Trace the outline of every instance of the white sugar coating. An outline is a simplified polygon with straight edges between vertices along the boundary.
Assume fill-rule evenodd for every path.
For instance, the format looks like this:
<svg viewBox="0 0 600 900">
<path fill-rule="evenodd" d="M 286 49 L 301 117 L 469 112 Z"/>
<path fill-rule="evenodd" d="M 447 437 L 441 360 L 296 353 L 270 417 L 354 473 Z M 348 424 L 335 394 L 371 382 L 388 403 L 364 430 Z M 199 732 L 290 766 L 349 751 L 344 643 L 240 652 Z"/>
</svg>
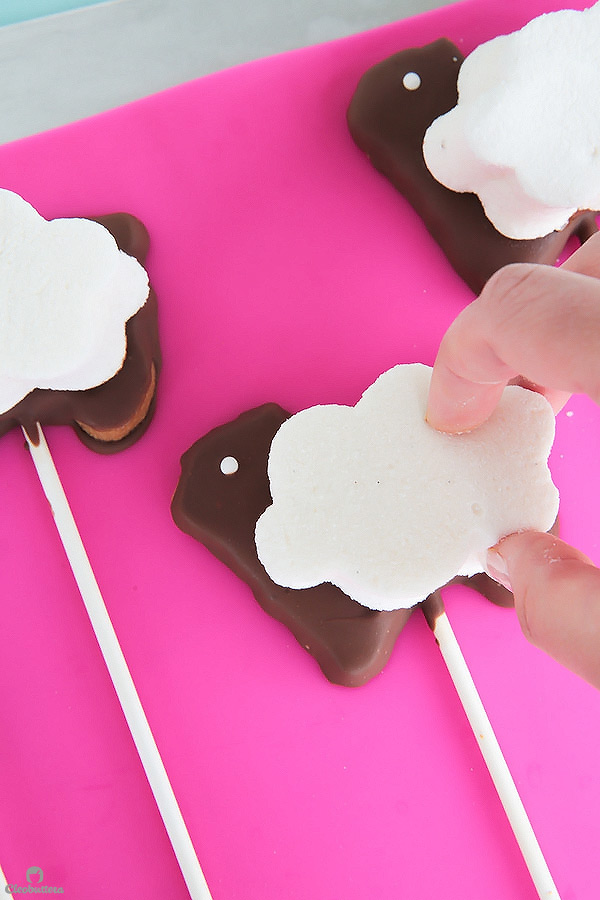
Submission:
<svg viewBox="0 0 600 900">
<path fill-rule="evenodd" d="M 484 570 L 487 549 L 507 534 L 524 529 L 549 530 L 558 512 L 558 492 L 552 482 L 547 462 L 554 435 L 554 414 L 548 402 L 540 395 L 516 386 L 507 387 L 492 418 L 471 433 L 450 436 L 436 431 L 424 421 L 432 369 L 420 364 L 397 366 L 380 376 L 354 407 L 337 405 L 314 406 L 285 420 L 272 442 L 268 465 L 272 503 L 257 521 L 255 538 L 258 555 L 269 576 L 279 585 L 299 589 L 330 581 L 362 605 L 375 609 L 409 608 L 457 575 L 471 575 Z"/>
<path fill-rule="evenodd" d="M 421 79 L 418 73 L 412 71 L 405 74 L 403 80 L 403 85 L 406 90 L 412 91 L 416 90 L 420 87 L 421 83 Z"/>
<path fill-rule="evenodd" d="M 426 164 L 436 179 L 454 191 L 477 193 L 488 217 L 499 232 L 517 239 L 536 238 L 562 228 L 577 210 L 600 208 L 600 95 L 593 89 L 600 66 L 600 2 L 585 11 L 563 10 L 538 16 L 518 32 L 497 37 L 477 47 L 463 62 L 458 77 L 459 100 L 453 109 L 433 122 L 426 133 L 423 148 Z"/>
<path fill-rule="evenodd" d="M 238 461 L 235 457 L 231 456 L 226 456 L 221 460 L 220 467 L 222 474 L 226 475 L 230 475 L 234 474 L 238 471 L 239 467 Z"/>
<path fill-rule="evenodd" d="M 84 390 L 101 384 L 116 374 L 121 367 L 126 353 L 125 322 L 145 304 L 149 291 L 147 273 L 136 260 L 119 250 L 113 237 L 103 226 L 90 220 L 73 218 L 47 221 L 18 194 L 0 188 L 0 381 L 0 413 L 6 412 L 36 387 L 60 390 Z"/>
</svg>

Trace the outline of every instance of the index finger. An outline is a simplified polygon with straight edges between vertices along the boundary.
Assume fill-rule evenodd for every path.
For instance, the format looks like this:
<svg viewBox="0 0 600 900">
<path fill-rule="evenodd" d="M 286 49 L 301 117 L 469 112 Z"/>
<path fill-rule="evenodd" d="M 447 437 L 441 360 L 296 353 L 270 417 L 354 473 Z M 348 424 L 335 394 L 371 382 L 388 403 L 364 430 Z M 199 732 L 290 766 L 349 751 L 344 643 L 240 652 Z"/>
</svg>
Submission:
<svg viewBox="0 0 600 900">
<path fill-rule="evenodd" d="M 443 338 L 433 370 L 427 414 L 428 423 L 439 430 L 451 432 L 469 431 L 485 421 L 494 409 L 506 384 L 517 376 L 522 376 L 546 394 L 557 411 L 571 392 L 585 392 L 598 402 L 600 398 L 600 278 L 600 234 L 591 238 L 559 269 L 537 264 L 516 264 L 501 269 L 489 280 L 480 296 L 459 315 Z"/>
</svg>

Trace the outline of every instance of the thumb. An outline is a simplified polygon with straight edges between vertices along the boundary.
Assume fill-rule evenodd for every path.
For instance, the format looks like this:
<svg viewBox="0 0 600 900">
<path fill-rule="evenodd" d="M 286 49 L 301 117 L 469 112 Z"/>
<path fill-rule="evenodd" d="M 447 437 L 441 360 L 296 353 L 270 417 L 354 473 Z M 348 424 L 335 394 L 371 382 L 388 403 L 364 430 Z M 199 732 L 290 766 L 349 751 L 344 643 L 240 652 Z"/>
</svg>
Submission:
<svg viewBox="0 0 600 900">
<path fill-rule="evenodd" d="M 497 574 L 500 581 L 509 581 L 515 597 L 515 606 L 523 632 L 530 642 L 542 649 L 561 663 L 600 689 L 600 572 L 585 555 L 548 533 L 526 532 L 508 536 L 488 552 L 488 566 L 491 575 Z"/>
</svg>

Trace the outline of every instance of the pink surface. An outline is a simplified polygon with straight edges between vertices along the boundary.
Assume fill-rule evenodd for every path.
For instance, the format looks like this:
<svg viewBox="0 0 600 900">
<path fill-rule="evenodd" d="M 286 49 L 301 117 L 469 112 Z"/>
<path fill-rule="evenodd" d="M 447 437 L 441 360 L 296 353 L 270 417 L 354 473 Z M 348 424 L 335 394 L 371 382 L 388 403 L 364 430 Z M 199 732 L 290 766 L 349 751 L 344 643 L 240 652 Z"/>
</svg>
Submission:
<svg viewBox="0 0 600 900">
<path fill-rule="evenodd" d="M 153 241 L 147 268 L 158 292 L 165 363 L 155 423 L 140 443 L 117 457 L 99 457 L 82 446 L 68 427 L 46 430 L 50 445 L 215 900 L 398 900 L 488 900 L 533 900 L 536 895 L 430 633 L 419 613 L 410 620 L 384 673 L 360 690 L 332 686 L 287 631 L 260 611 L 246 586 L 170 522 L 169 502 L 179 474 L 179 455 L 206 430 L 270 399 L 292 410 L 318 402 L 354 402 L 376 375 L 396 362 L 432 361 L 444 328 L 471 298 L 411 210 L 357 150 L 346 132 L 345 109 L 361 73 L 372 63 L 399 49 L 447 35 L 469 52 L 478 42 L 559 4 L 482 1 L 459 5 L 352 38 L 226 71 L 73 126 L 0 148 L 1 185 L 19 191 L 47 216 L 130 210 L 147 222 Z M 10 883 L 25 885 L 25 871 L 35 864 L 73 900 L 131 896 L 182 900 L 187 894 L 20 435 L 13 432 L 0 441 L 0 532 L 3 554 L 0 780 L 0 859 Z M 600 788 L 600 699 L 598 693 L 524 642 L 512 611 L 497 609 L 465 589 L 445 593 L 451 617 L 564 900 L 597 898 Z M 563 534 L 600 563 L 598 443 L 600 416 L 590 402 L 576 397 L 560 417 L 551 466 L 562 493 Z"/>
</svg>

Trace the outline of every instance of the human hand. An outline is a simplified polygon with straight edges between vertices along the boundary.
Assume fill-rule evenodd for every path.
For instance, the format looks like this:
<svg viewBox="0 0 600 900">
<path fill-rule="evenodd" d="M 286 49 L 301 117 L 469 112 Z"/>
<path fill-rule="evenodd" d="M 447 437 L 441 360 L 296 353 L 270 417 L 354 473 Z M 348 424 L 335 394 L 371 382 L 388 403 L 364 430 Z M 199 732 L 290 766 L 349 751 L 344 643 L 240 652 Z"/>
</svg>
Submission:
<svg viewBox="0 0 600 900">
<path fill-rule="evenodd" d="M 560 268 L 530 264 L 516 264 L 501 269 L 489 280 L 480 296 L 457 317 L 442 340 L 433 371 L 426 420 L 438 430 L 453 433 L 472 430 L 486 420 L 493 411 L 507 383 L 515 380 L 544 394 L 558 413 L 572 392 L 585 393 L 600 404 L 600 233 L 587 240 Z M 600 688 L 600 571 L 581 553 L 551 535 L 528 532 L 508 536 L 489 552 L 488 570 L 513 591 L 518 617 L 527 639 Z"/>
</svg>

